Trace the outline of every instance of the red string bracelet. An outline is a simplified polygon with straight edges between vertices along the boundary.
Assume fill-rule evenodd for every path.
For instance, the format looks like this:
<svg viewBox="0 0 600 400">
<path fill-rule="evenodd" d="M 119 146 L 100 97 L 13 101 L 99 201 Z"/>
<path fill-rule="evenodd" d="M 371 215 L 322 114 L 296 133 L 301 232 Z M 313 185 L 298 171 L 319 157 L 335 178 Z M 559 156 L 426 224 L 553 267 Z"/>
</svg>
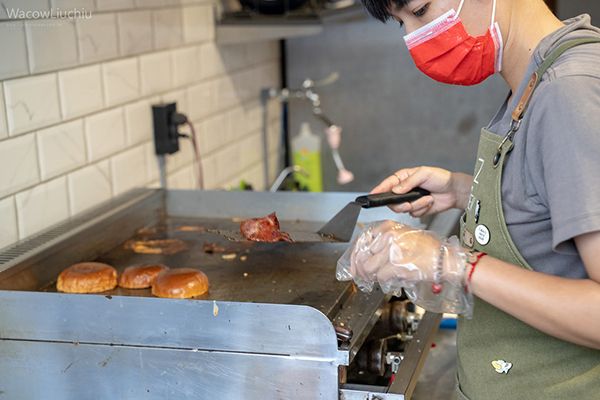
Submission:
<svg viewBox="0 0 600 400">
<path fill-rule="evenodd" d="M 480 260 L 485 256 L 487 256 L 487 253 L 483 252 L 480 252 L 476 257 L 475 261 L 468 263 L 471 265 L 471 269 L 468 276 L 467 281 L 467 282 L 469 286 L 474 272 Z"/>
</svg>

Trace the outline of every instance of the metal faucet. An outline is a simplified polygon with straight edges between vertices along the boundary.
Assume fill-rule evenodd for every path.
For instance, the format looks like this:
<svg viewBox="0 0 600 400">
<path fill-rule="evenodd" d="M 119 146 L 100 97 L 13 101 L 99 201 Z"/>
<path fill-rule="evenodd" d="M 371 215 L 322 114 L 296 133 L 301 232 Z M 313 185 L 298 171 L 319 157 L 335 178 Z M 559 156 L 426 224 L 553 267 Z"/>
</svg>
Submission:
<svg viewBox="0 0 600 400">
<path fill-rule="evenodd" d="M 293 173 L 299 173 L 306 177 L 310 176 L 307 171 L 301 167 L 297 165 L 293 165 L 283 169 L 273 183 L 269 190 L 270 192 L 274 192 L 278 191 L 280 187 L 288 176 Z"/>
<path fill-rule="evenodd" d="M 308 78 L 303 81 L 301 88 L 295 89 L 284 88 L 280 90 L 274 88 L 266 89 L 270 100 L 276 98 L 283 102 L 287 102 L 291 99 L 304 99 L 311 102 L 313 114 L 327 125 L 328 127 L 335 124 L 328 117 L 324 115 L 320 107 L 321 106 L 319 94 L 315 92 L 315 88 L 326 86 L 336 82 L 339 78 L 339 72 L 334 72 L 324 79 L 317 81 Z"/>
<path fill-rule="evenodd" d="M 341 128 L 334 123 L 329 117 L 324 114 L 321 108 L 320 96 L 314 89 L 332 84 L 339 79 L 339 72 L 334 72 L 324 79 L 317 81 L 308 78 L 303 81 L 301 88 L 293 89 L 285 88 L 281 89 L 271 88 L 265 88 L 261 90 L 261 100 L 263 111 L 263 141 L 264 163 L 264 172 L 265 182 L 269 182 L 269 148 L 267 127 L 268 123 L 267 106 L 267 102 L 271 99 L 277 99 L 282 102 L 288 102 L 293 99 L 307 100 L 311 102 L 313 115 L 325 124 L 328 137 L 330 132 L 337 136 L 337 140 L 332 141 L 327 138 L 331 148 L 334 161 L 338 170 L 338 182 L 342 184 L 350 182 L 353 178 L 352 173 L 345 168 L 338 151 L 339 139 L 341 132 Z M 338 144 L 333 145 L 334 141 Z"/>
</svg>

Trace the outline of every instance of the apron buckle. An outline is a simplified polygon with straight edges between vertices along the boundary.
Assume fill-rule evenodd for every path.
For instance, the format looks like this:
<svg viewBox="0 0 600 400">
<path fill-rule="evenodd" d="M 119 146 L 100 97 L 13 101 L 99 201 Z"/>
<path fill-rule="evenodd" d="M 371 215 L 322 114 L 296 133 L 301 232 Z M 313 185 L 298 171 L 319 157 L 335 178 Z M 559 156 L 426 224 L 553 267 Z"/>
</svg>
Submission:
<svg viewBox="0 0 600 400">
<path fill-rule="evenodd" d="M 511 150 L 512 148 L 512 141 L 516 132 L 518 131 L 522 123 L 522 119 L 513 119 L 509 131 L 498 146 L 497 151 L 493 159 L 493 166 L 495 169 L 498 165 L 502 156 L 502 150 L 505 143 L 510 140 L 511 142 Z"/>
<path fill-rule="evenodd" d="M 463 244 L 468 248 L 473 248 L 474 246 L 474 235 L 466 229 L 464 229 L 463 234 Z"/>
</svg>

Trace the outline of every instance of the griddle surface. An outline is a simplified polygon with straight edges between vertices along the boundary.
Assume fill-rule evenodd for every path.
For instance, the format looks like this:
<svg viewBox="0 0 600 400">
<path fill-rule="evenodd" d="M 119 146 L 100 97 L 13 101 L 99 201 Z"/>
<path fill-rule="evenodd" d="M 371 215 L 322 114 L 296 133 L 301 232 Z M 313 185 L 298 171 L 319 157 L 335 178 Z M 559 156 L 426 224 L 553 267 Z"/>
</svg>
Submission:
<svg viewBox="0 0 600 400">
<path fill-rule="evenodd" d="M 335 281 L 336 262 L 347 247 L 347 243 L 328 242 L 314 233 L 320 228 L 319 224 L 297 221 L 281 221 L 282 230 L 288 232 L 298 242 L 258 243 L 244 240 L 239 231 L 239 220 L 226 219 L 169 218 L 159 225 L 143 227 L 152 233 L 138 233 L 132 240 L 176 238 L 182 240 L 189 246 L 187 250 L 171 255 L 138 254 L 128 249 L 122 244 L 94 260 L 112 265 L 120 272 L 127 266 L 146 263 L 162 263 L 172 268 L 189 267 L 201 270 L 208 276 L 210 284 L 209 293 L 195 299 L 227 301 L 309 305 L 330 316 L 337 311 L 337 307 L 353 288 L 349 283 Z M 102 295 L 152 296 L 149 290 L 134 290 L 118 288 Z M 214 243 L 226 249 L 224 253 L 206 254 L 203 248 L 205 243 Z M 182 231 L 181 227 L 202 227 L 206 232 Z M 223 254 L 235 254 L 235 260 L 224 259 Z M 56 291 L 54 284 L 45 290 Z"/>
</svg>

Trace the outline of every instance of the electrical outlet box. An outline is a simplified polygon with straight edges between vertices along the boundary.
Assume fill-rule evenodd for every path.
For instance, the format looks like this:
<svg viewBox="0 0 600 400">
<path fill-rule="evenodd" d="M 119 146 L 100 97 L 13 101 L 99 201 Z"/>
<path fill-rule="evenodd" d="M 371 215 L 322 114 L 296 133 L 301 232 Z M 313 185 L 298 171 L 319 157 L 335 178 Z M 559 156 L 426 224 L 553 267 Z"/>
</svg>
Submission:
<svg viewBox="0 0 600 400">
<path fill-rule="evenodd" d="M 176 107 L 176 103 L 170 103 L 166 104 L 152 105 L 153 117 L 155 152 L 158 155 L 172 154 L 179 151 L 179 141 L 178 124 L 173 121 L 173 118 L 177 111 Z"/>
</svg>

